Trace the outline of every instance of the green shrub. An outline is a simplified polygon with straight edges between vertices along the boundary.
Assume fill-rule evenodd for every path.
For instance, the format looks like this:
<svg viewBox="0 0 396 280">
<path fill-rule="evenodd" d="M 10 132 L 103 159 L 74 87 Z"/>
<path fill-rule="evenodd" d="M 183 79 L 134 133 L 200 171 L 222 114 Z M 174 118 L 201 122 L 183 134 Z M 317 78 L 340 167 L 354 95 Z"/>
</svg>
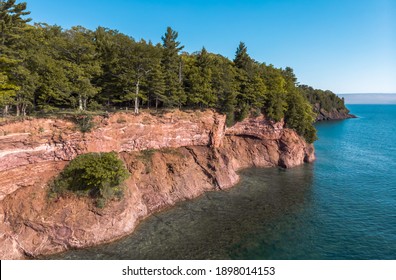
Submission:
<svg viewBox="0 0 396 280">
<path fill-rule="evenodd" d="M 155 152 L 155 150 L 151 149 L 146 149 L 148 150 L 144 150 L 140 151 L 138 158 L 145 166 L 145 170 L 146 174 L 150 173 L 152 168 L 152 158 Z"/>
<path fill-rule="evenodd" d="M 57 197 L 71 192 L 83 196 L 89 196 L 96 199 L 96 205 L 101 208 L 103 207 L 106 201 L 116 198 L 121 198 L 123 194 L 123 188 L 122 183 L 128 178 L 129 174 L 124 165 L 115 152 L 111 152 L 109 153 L 89 153 L 81 155 L 72 160 L 69 164 L 56 179 L 52 182 L 50 190 L 50 197 Z"/>
<path fill-rule="evenodd" d="M 84 133 L 89 132 L 94 128 L 95 124 L 93 121 L 93 117 L 92 115 L 84 114 L 80 114 L 76 116 L 75 116 L 74 120 L 79 130 Z"/>
</svg>

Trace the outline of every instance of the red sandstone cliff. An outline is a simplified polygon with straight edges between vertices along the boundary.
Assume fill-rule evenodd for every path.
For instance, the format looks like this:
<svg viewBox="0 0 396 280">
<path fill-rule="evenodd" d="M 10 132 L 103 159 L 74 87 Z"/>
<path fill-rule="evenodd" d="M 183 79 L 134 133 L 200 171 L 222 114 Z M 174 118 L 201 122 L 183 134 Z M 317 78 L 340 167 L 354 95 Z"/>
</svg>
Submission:
<svg viewBox="0 0 396 280">
<path fill-rule="evenodd" d="M 97 125 L 93 132 L 84 134 L 77 131 L 73 123 L 62 120 L 36 119 L 0 126 L 0 259 L 16 259 L 54 253 L 73 248 L 80 248 L 114 240 L 132 232 L 140 220 L 154 212 L 171 206 L 179 201 L 196 197 L 206 191 L 229 188 L 238 181 L 237 170 L 252 166 L 265 167 L 278 166 L 291 167 L 315 160 L 313 146 L 308 144 L 292 130 L 285 128 L 283 123 L 274 123 L 262 118 L 248 119 L 230 128 L 225 128 L 225 117 L 211 111 L 189 113 L 177 111 L 160 116 L 153 116 L 149 114 L 133 115 L 118 113 L 107 118 L 99 117 L 95 119 Z M 53 201 L 47 199 L 47 182 L 61 171 L 67 162 L 80 153 L 117 150 L 132 175 L 126 182 L 127 188 L 124 199 L 112 202 L 103 209 L 97 209 L 88 199 L 69 197 Z M 148 153 L 140 152 L 147 149 L 156 149 Z"/>
</svg>

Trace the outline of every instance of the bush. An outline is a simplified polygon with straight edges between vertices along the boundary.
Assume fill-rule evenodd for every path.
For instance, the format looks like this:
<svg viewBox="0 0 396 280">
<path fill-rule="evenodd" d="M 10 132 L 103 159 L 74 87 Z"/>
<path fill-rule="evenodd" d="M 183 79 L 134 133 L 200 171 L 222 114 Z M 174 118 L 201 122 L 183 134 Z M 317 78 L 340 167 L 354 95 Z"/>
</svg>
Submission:
<svg viewBox="0 0 396 280">
<path fill-rule="evenodd" d="M 85 114 L 82 114 L 75 116 L 74 120 L 79 130 L 84 133 L 89 132 L 93 129 L 95 125 L 93 121 L 93 116 L 91 115 Z"/>
<path fill-rule="evenodd" d="M 73 160 L 68 165 L 56 179 L 52 182 L 50 190 L 50 197 L 60 196 L 70 192 L 85 196 L 89 196 L 96 199 L 96 206 L 103 208 L 106 201 L 116 198 L 121 198 L 123 194 L 123 188 L 122 183 L 128 178 L 129 174 L 122 161 L 118 158 L 116 153 L 111 152 L 109 153 L 88 153 L 77 157 Z"/>
</svg>

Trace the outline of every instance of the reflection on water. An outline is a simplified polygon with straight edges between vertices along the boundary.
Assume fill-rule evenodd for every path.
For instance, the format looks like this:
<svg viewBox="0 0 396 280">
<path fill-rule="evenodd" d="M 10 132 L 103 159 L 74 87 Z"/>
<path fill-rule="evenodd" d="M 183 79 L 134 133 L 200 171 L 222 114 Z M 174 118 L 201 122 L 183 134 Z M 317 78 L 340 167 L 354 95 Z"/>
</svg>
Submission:
<svg viewBox="0 0 396 280">
<path fill-rule="evenodd" d="M 274 168 L 268 169 L 252 169 L 244 170 L 241 174 L 242 179 L 239 185 L 227 191 L 209 192 L 195 200 L 180 203 L 175 207 L 167 211 L 153 215 L 142 223 L 132 235 L 116 242 L 88 249 L 72 251 L 52 257 L 66 259 L 210 259 L 255 258 L 256 256 L 245 256 L 255 247 L 264 247 L 270 249 L 277 244 L 277 239 L 273 240 L 274 244 L 267 244 L 266 238 L 256 238 L 270 234 L 274 231 L 286 236 L 295 225 L 305 221 L 297 218 L 310 207 L 311 200 L 312 170 L 312 164 L 288 170 Z M 299 242 L 298 238 L 307 238 L 306 233 L 304 237 L 293 234 L 289 237 Z"/>
</svg>

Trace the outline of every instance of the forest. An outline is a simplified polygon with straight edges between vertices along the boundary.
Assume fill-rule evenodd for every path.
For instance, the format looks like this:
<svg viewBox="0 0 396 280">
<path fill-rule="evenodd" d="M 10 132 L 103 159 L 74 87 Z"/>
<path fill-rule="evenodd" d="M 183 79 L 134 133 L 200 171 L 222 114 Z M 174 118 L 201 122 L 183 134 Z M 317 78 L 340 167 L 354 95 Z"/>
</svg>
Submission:
<svg viewBox="0 0 396 280">
<path fill-rule="evenodd" d="M 208 52 L 205 48 L 193 53 L 183 52 L 183 45 L 178 40 L 178 33 L 169 26 L 161 39 L 162 43 L 154 44 L 150 41 L 138 40 L 114 30 L 100 26 L 95 30 L 90 30 L 78 25 L 66 30 L 59 26 L 42 23 L 31 24 L 26 2 L 17 3 L 13 0 L 0 0 L 0 108 L 3 116 L 33 116 L 74 110 L 78 112 L 97 111 L 131 110 L 137 114 L 143 109 L 160 110 L 169 108 L 190 109 L 199 109 L 212 108 L 227 115 L 227 124 L 230 125 L 251 115 L 264 114 L 267 118 L 277 121 L 284 119 L 287 126 L 294 129 L 310 143 L 316 140 L 316 131 L 313 125 L 315 118 L 312 105 L 318 102 L 330 110 L 339 107 L 345 108 L 343 101 L 330 91 L 323 91 L 299 84 L 292 68 L 277 68 L 270 64 L 258 62 L 249 56 L 246 45 L 242 42 L 238 46 L 233 60 L 218 54 Z"/>
</svg>

